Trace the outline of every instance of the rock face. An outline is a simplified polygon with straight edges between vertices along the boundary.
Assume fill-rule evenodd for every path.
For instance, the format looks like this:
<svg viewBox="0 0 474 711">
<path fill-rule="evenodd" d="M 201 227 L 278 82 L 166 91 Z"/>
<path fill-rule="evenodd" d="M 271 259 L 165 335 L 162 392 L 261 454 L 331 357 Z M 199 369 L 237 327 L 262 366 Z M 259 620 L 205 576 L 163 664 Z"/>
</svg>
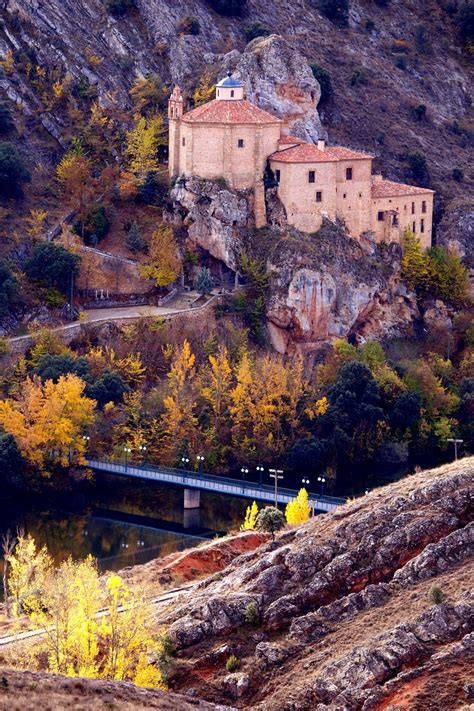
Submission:
<svg viewBox="0 0 474 711">
<path fill-rule="evenodd" d="M 455 711 L 465 701 L 473 655 L 474 606 L 471 588 L 474 570 L 474 534 L 473 511 L 474 458 L 469 458 L 433 471 L 423 472 L 369 494 L 303 526 L 282 533 L 276 540 L 234 560 L 222 573 L 219 580 L 206 579 L 167 616 L 169 630 L 179 650 L 175 688 L 182 691 L 191 686 L 207 699 L 223 703 L 230 696 L 245 708 L 278 710 L 282 709 L 388 709 L 390 699 L 407 694 L 414 695 L 406 708 L 425 708 L 417 698 L 446 699 L 438 708 Z M 238 677 L 228 677 L 221 659 L 224 641 L 227 653 L 239 657 L 245 682 L 237 692 Z M 251 602 L 258 608 L 260 623 L 252 629 L 246 622 L 246 610 Z M 429 592 L 434 582 L 442 592 L 438 598 Z"/>
<path fill-rule="evenodd" d="M 234 271 L 238 271 L 239 256 L 243 248 L 243 234 L 253 226 L 252 193 L 232 190 L 223 185 L 196 178 L 180 178 L 171 191 L 172 206 L 167 215 L 167 220 L 177 226 L 184 225 L 187 229 L 190 246 L 198 246 L 210 253 L 213 257 L 221 261 Z"/>
<path fill-rule="evenodd" d="M 240 78 L 244 83 L 246 97 L 263 109 L 273 113 L 284 120 L 287 132 L 309 141 L 315 141 L 319 138 L 328 136 L 322 127 L 317 108 L 321 93 L 319 84 L 314 77 L 304 56 L 286 40 L 276 34 L 268 37 L 258 38 L 248 44 L 243 54 L 234 51 L 225 56 L 223 62 L 224 68 L 234 71 L 236 77 Z"/>
<path fill-rule="evenodd" d="M 437 231 L 436 243 L 447 247 L 453 250 L 463 259 L 474 277 L 474 201 L 469 197 L 465 197 L 454 200 L 448 205 L 445 213 Z"/>
<path fill-rule="evenodd" d="M 395 244 L 383 252 L 374 247 L 368 255 L 358 242 L 348 237 L 342 228 L 327 222 L 316 235 L 310 236 L 295 232 L 281 231 L 280 239 L 269 245 L 267 264 L 271 274 L 271 293 L 267 310 L 268 327 L 274 348 L 283 353 L 298 350 L 313 350 L 325 342 L 350 335 L 359 338 L 373 338 L 405 332 L 411 329 L 414 320 L 418 315 L 416 300 L 400 282 L 400 250 Z"/>
</svg>

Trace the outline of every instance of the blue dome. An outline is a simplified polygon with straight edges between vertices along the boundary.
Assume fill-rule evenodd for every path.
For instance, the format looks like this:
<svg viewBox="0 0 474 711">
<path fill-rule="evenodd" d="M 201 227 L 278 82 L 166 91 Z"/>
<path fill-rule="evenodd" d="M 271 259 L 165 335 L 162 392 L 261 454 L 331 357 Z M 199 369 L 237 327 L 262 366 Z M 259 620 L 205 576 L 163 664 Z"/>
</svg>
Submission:
<svg viewBox="0 0 474 711">
<path fill-rule="evenodd" d="M 218 82 L 217 87 L 228 87 L 232 88 L 237 87 L 243 87 L 243 83 L 233 78 L 232 73 L 228 72 L 227 76 L 225 78 Z"/>
</svg>

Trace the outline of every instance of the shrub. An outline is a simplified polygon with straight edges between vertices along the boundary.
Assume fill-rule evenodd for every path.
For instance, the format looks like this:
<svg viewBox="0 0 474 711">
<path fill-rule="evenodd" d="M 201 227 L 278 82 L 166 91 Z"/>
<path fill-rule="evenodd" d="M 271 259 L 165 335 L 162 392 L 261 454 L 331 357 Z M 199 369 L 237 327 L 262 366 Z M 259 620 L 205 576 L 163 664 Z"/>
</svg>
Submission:
<svg viewBox="0 0 474 711">
<path fill-rule="evenodd" d="M 349 12 L 349 0 L 318 0 L 318 6 L 322 14 L 325 16 L 335 24 L 342 26 L 346 26 L 348 24 Z"/>
<path fill-rule="evenodd" d="M 200 24 L 198 18 L 194 16 L 187 16 L 182 18 L 178 24 L 178 31 L 180 34 L 196 36 L 200 34 Z"/>
<path fill-rule="evenodd" d="M 46 291 L 44 298 L 45 302 L 49 308 L 58 308 L 64 305 L 65 301 L 64 297 L 57 289 L 53 287 L 49 287 Z"/>
<path fill-rule="evenodd" d="M 260 620 L 260 616 L 256 605 L 252 602 L 247 605 L 245 611 L 245 621 L 247 625 L 254 626 L 258 626 Z"/>
<path fill-rule="evenodd" d="M 445 596 L 441 589 L 439 585 L 433 584 L 430 588 L 428 595 L 430 602 L 436 605 L 440 604 L 444 601 Z"/>
<path fill-rule="evenodd" d="M 455 23 L 461 40 L 466 44 L 474 42 L 474 1 L 469 0 L 462 4 L 455 16 Z"/>
<path fill-rule="evenodd" d="M 213 280 L 212 275 L 210 271 L 207 267 L 203 267 L 199 272 L 196 277 L 194 281 L 194 288 L 201 294 L 208 294 L 212 291 L 213 285 Z"/>
<path fill-rule="evenodd" d="M 5 134 L 9 132 L 14 127 L 13 121 L 9 107 L 5 103 L 0 103 L 0 134 Z"/>
<path fill-rule="evenodd" d="M 146 175 L 144 180 L 138 187 L 137 202 L 148 205 L 159 204 L 162 194 L 162 189 L 157 180 L 156 173 L 150 170 Z"/>
<path fill-rule="evenodd" d="M 60 377 L 70 374 L 76 375 L 86 382 L 90 381 L 90 371 L 88 363 L 85 358 L 80 357 L 76 358 L 68 353 L 52 355 L 47 353 L 39 358 L 36 368 L 34 369 L 34 373 L 40 377 L 43 383 L 49 380 L 57 383 Z"/>
<path fill-rule="evenodd" d="M 395 55 L 394 53 L 395 62 L 395 66 L 400 69 L 405 71 L 407 67 L 407 63 L 406 54 L 397 53 Z"/>
<path fill-rule="evenodd" d="M 462 182 L 462 181 L 464 177 L 464 172 L 462 169 L 458 168 L 454 168 L 452 171 L 452 178 L 458 182 Z"/>
<path fill-rule="evenodd" d="M 331 97 L 333 93 L 333 89 L 331 77 L 329 71 L 316 63 L 311 63 L 310 67 L 314 76 L 318 82 L 320 86 L 321 90 L 321 94 L 320 99 L 318 105 L 323 105 L 327 103 Z"/>
<path fill-rule="evenodd" d="M 246 41 L 249 42 L 256 38 L 261 37 L 268 36 L 271 34 L 271 30 L 265 25 L 260 22 L 255 22 L 247 27 L 245 30 Z"/>
<path fill-rule="evenodd" d="M 408 164 L 408 170 L 407 177 L 411 178 L 425 186 L 427 186 L 429 182 L 428 171 L 426 157 L 421 152 L 413 151 L 406 154 L 406 160 Z"/>
<path fill-rule="evenodd" d="M 61 245 L 57 245 L 51 242 L 41 242 L 36 244 L 25 266 L 25 270 L 29 279 L 40 282 L 48 287 L 53 287 L 59 290 L 63 294 L 68 295 L 71 283 L 71 276 L 76 277 L 79 271 L 80 257 L 70 252 Z"/>
<path fill-rule="evenodd" d="M 0 315 L 6 315 L 13 307 L 17 299 L 18 282 L 8 262 L 3 259 L 0 259 Z"/>
<path fill-rule="evenodd" d="M 364 18 L 361 22 L 362 27 L 368 32 L 372 32 L 375 28 L 375 23 L 373 19 L 369 18 Z"/>
<path fill-rule="evenodd" d="M 352 74 L 351 79 L 351 86 L 364 85 L 368 83 L 367 77 L 364 69 L 359 67 L 360 68 L 355 68 Z"/>
<path fill-rule="evenodd" d="M 422 104 L 420 104 L 415 107 L 413 107 L 412 112 L 413 117 L 417 120 L 420 121 L 424 118 L 425 118 L 427 109 L 426 110 L 426 105 Z"/>
<path fill-rule="evenodd" d="M 133 253 L 141 252 L 145 250 L 146 243 L 141 234 L 138 224 L 135 222 L 133 222 L 127 234 L 125 242 L 128 249 Z"/>
<path fill-rule="evenodd" d="M 237 671 L 240 667 L 240 660 L 233 654 L 227 659 L 225 667 L 228 672 L 232 672 Z"/>
<path fill-rule="evenodd" d="M 415 39 L 418 50 L 423 53 L 427 51 L 428 47 L 428 34 L 426 26 L 420 23 L 415 26 L 414 31 L 415 35 Z"/>
<path fill-rule="evenodd" d="M 122 17 L 126 15 L 134 6 L 133 0 L 106 0 L 106 9 L 112 16 L 117 17 Z"/>
<path fill-rule="evenodd" d="M 92 208 L 83 221 L 79 220 L 74 223 L 73 230 L 83 238 L 85 244 L 94 246 L 104 238 L 110 229 L 110 222 L 106 214 L 104 206 L 96 206 Z"/>
<path fill-rule="evenodd" d="M 267 532 L 272 534 L 272 538 L 274 539 L 274 534 L 285 526 L 286 522 L 283 514 L 279 509 L 269 506 L 262 509 L 259 513 L 257 521 L 257 529 L 263 532 Z"/>
<path fill-rule="evenodd" d="M 11 143 L 0 143 L 0 196 L 7 197 L 19 197 L 22 193 L 23 185 L 31 180 L 31 176 L 16 148 Z"/>
<path fill-rule="evenodd" d="M 86 391 L 87 396 L 97 401 L 99 407 L 104 407 L 107 403 L 112 402 L 116 404 L 123 401 L 123 397 L 129 388 L 125 383 L 122 377 L 119 373 L 104 370 L 101 376 L 97 378 L 93 385 L 89 386 Z"/>
<path fill-rule="evenodd" d="M 240 17 L 244 15 L 246 11 L 246 0 L 208 0 L 209 3 L 214 10 L 218 13 L 225 16 L 234 17 Z"/>
</svg>

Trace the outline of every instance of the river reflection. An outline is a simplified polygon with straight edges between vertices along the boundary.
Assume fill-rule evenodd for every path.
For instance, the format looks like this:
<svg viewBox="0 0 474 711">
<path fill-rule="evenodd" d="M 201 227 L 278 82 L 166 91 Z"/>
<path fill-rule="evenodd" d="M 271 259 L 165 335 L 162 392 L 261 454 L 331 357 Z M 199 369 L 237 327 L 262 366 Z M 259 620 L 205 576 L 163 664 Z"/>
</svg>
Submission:
<svg viewBox="0 0 474 711">
<path fill-rule="evenodd" d="M 238 498 L 202 493 L 200 510 L 183 511 L 183 490 L 143 481 L 130 481 L 116 477 L 99 476 L 93 484 L 80 494 L 43 499 L 26 499 L 0 501 L 0 536 L 9 529 L 14 532 L 20 527 L 34 537 L 39 546 L 46 545 L 56 564 L 70 557 L 83 560 L 89 554 L 98 559 L 101 569 L 116 570 L 126 566 L 145 562 L 194 545 L 205 539 L 239 526 L 249 502 Z"/>
</svg>

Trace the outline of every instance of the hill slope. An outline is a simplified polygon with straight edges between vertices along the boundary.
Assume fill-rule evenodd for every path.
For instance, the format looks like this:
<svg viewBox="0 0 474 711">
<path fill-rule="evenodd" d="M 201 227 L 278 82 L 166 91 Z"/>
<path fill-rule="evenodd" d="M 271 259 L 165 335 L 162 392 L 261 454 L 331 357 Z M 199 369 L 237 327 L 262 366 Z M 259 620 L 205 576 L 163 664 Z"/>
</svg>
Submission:
<svg viewBox="0 0 474 711">
<path fill-rule="evenodd" d="M 203 698 L 222 703 L 232 701 L 238 708 L 285 709 L 384 709 L 395 701 L 401 709 L 458 709 L 471 698 L 468 669 L 473 659 L 474 612 L 471 589 L 474 571 L 474 526 L 472 520 L 473 458 L 435 470 L 427 471 L 375 491 L 335 511 L 279 536 L 277 540 L 235 560 L 225 571 L 204 581 L 192 598 L 168 614 L 166 619 L 180 652 L 172 687 L 182 692 L 192 688 Z M 259 609 L 260 623 L 254 628 L 245 623 L 245 615 L 251 602 Z M 229 675 L 224 662 L 233 653 L 241 660 L 240 670 Z M 443 604 L 434 604 L 428 592 L 435 582 L 444 594 Z"/>
</svg>

